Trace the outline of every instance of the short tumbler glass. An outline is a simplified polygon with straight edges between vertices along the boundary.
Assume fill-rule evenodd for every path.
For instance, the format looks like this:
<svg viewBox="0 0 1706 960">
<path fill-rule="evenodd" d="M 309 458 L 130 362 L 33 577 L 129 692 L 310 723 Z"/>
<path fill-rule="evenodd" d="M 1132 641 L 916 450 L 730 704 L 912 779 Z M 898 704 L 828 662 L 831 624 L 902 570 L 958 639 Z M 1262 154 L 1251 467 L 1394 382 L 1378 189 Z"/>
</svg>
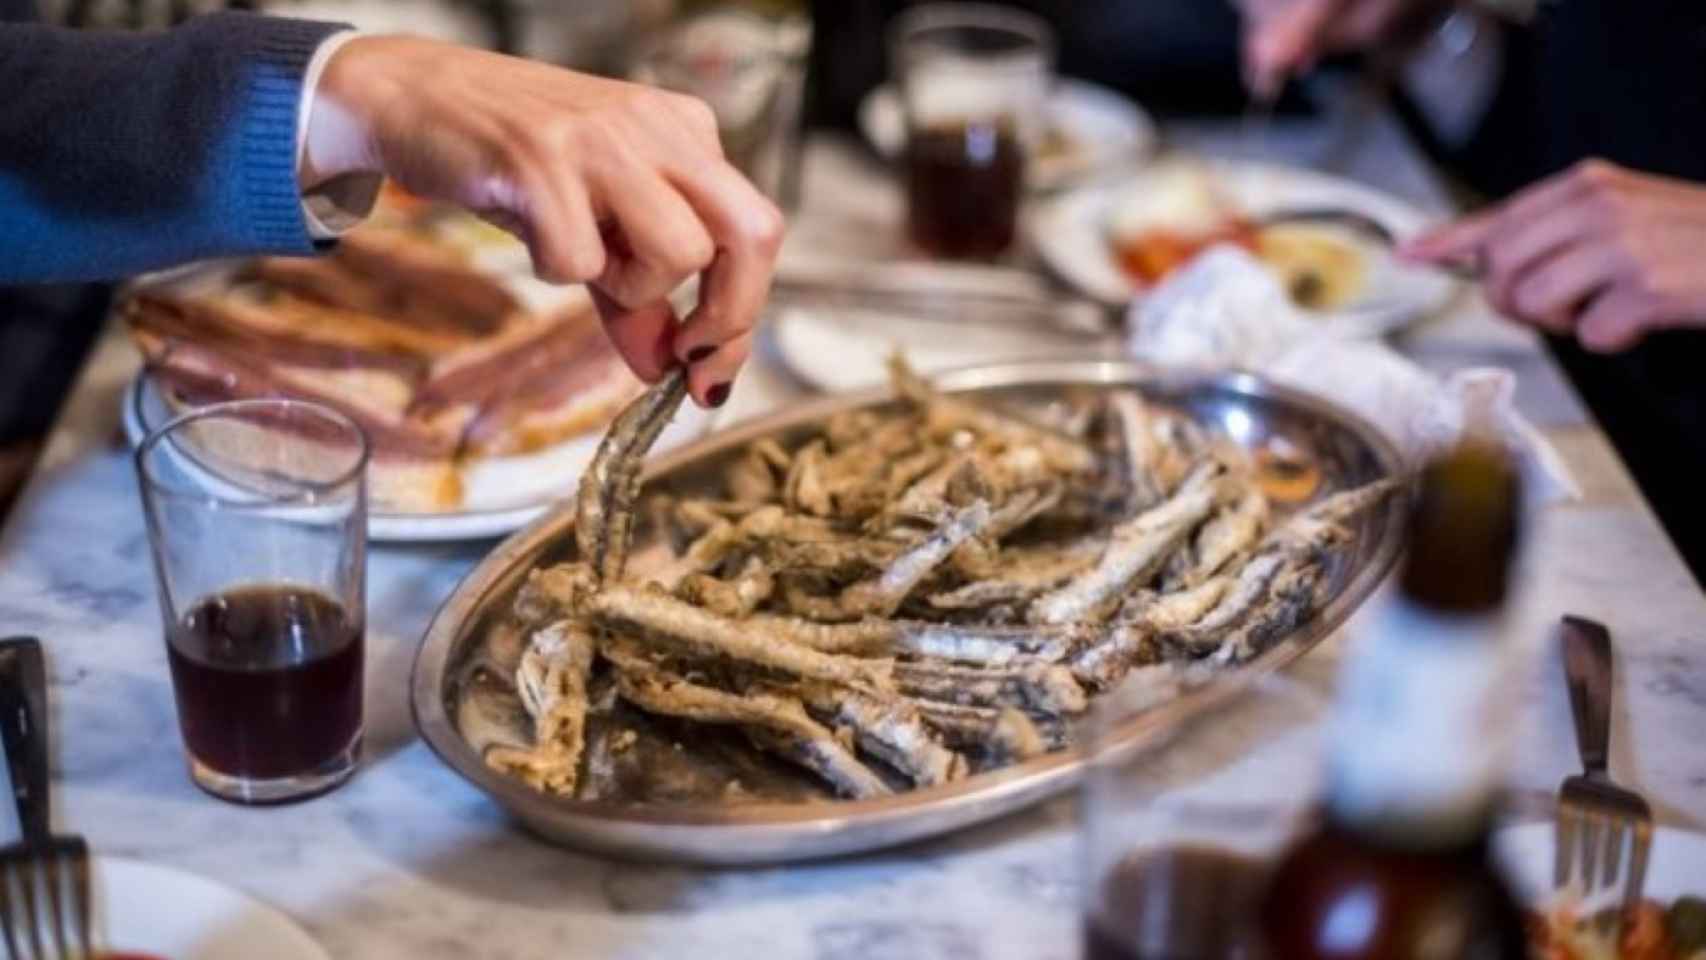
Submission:
<svg viewBox="0 0 1706 960">
<path fill-rule="evenodd" d="M 1269 865 L 1309 817 L 1314 793 L 1322 702 L 1293 681 L 1274 676 L 1257 679 L 1236 676 L 1168 703 L 1172 691 L 1145 684 L 1140 670 L 1134 681 L 1102 697 L 1096 705 L 1081 797 L 1085 956 L 1089 960 L 1228 960 L 1252 956 L 1249 923 L 1265 887 Z"/>
<path fill-rule="evenodd" d="M 1024 185 L 1027 156 L 1040 138 L 1053 79 L 1055 39 L 1047 23 L 1036 17 L 1008 7 L 969 3 L 935 3 L 914 7 L 897 17 L 891 33 L 891 64 L 907 121 L 905 172 L 910 240 L 932 256 L 988 260 L 1004 252 L 1014 241 Z"/>
<path fill-rule="evenodd" d="M 311 403 L 279 399 L 208 404 L 173 420 L 147 436 L 134 459 L 151 543 L 179 721 L 193 782 L 220 799 L 255 805 L 301 799 L 332 789 L 354 773 L 361 747 L 364 640 L 367 440 L 358 424 L 335 410 Z"/>
</svg>

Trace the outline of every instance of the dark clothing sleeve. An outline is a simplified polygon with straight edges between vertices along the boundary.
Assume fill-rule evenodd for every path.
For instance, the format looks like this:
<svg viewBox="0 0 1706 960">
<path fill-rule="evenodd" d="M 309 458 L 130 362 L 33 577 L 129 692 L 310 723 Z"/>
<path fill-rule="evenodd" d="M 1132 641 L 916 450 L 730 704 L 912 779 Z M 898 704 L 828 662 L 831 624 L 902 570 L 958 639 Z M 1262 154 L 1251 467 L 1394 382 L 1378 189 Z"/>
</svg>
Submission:
<svg viewBox="0 0 1706 960">
<path fill-rule="evenodd" d="M 321 42 L 341 26 L 225 12 L 203 17 L 169 31 L 146 33 L 75 31 L 35 24 L 0 22 L 0 282 L 37 282 L 110 278 L 212 256 L 313 252 L 296 179 L 296 127 L 304 69 Z M 0 14 L 17 5 L 0 0 Z"/>
</svg>

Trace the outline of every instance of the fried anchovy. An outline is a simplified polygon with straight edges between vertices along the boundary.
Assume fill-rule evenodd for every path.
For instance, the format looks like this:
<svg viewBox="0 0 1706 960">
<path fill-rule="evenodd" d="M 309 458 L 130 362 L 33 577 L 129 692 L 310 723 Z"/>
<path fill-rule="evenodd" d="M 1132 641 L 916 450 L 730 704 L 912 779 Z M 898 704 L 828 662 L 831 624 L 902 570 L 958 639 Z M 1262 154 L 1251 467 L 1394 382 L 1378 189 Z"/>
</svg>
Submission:
<svg viewBox="0 0 1706 960">
<path fill-rule="evenodd" d="M 581 556 L 602 579 L 612 582 L 620 578 L 625 564 L 639 487 L 639 471 L 644 456 L 679 407 L 687 391 L 684 369 L 677 368 L 625 407 L 613 421 L 581 479 L 576 495 L 577 513 L 575 527 L 576 544 Z"/>
<path fill-rule="evenodd" d="M 1269 513 L 1268 500 L 1259 490 L 1252 488 L 1244 493 L 1236 504 L 1220 512 L 1203 526 L 1195 541 L 1195 562 L 1184 575 L 1184 583 L 1190 587 L 1204 582 L 1256 543 Z"/>
<path fill-rule="evenodd" d="M 769 569 L 756 558 L 750 558 L 741 572 L 731 579 L 725 580 L 701 573 L 694 573 L 684 577 L 677 588 L 677 594 L 683 600 L 703 607 L 722 616 L 738 619 L 746 617 L 768 598 L 774 589 L 774 578 Z"/>
<path fill-rule="evenodd" d="M 1186 626 L 1174 628 L 1166 633 L 1167 641 L 1194 655 L 1206 654 L 1218 646 L 1222 635 L 1236 624 L 1266 596 L 1269 586 L 1284 564 L 1287 556 L 1281 551 L 1271 549 L 1260 552 L 1245 565 L 1212 609 Z"/>
<path fill-rule="evenodd" d="M 1155 662 L 1159 655 L 1159 646 L 1152 631 L 1143 623 L 1120 623 L 1110 627 L 1102 640 L 1075 656 L 1069 665 L 1073 675 L 1081 684 L 1093 690 L 1104 690 L 1116 684 L 1134 667 Z"/>
<path fill-rule="evenodd" d="M 669 639 L 675 645 L 695 653 L 771 669 L 795 677 L 835 681 L 872 690 L 889 689 L 889 661 L 826 654 L 756 628 L 752 620 L 739 620 L 717 615 L 658 591 L 612 583 L 588 590 L 585 576 L 576 577 L 571 564 L 535 572 L 518 602 L 587 616 L 607 626 L 636 628 L 645 633 Z"/>
<path fill-rule="evenodd" d="M 934 433 L 942 434 L 961 428 L 968 428 L 982 435 L 1000 438 L 1012 446 L 1033 446 L 1058 470 L 1064 473 L 1087 472 L 1095 466 L 1095 458 L 1088 446 L 1077 440 L 963 400 L 940 394 L 897 354 L 890 359 L 891 378 L 898 393 L 906 400 L 925 412 L 926 423 Z"/>
<path fill-rule="evenodd" d="M 1071 625 L 1058 626 L 949 624 L 920 621 L 890 621 L 898 628 L 891 647 L 895 653 L 990 666 L 1002 666 L 1028 660 L 1055 662 L 1063 660 L 1090 641 L 1093 634 L 1088 628 Z"/>
<path fill-rule="evenodd" d="M 1141 396 L 1131 391 L 1118 391 L 1108 396 L 1109 411 L 1116 427 L 1123 469 L 1120 486 L 1126 495 L 1125 508 L 1128 513 L 1146 509 L 1160 502 L 1168 492 L 1160 474 L 1161 456 L 1148 408 Z"/>
<path fill-rule="evenodd" d="M 1311 561 L 1289 565 L 1273 582 L 1265 600 L 1248 614 L 1243 622 L 1229 632 L 1210 656 L 1212 663 L 1223 664 L 1242 662 L 1255 656 L 1306 621 L 1318 605 L 1318 587 L 1325 578 L 1320 563 Z"/>
<path fill-rule="evenodd" d="M 826 457 L 825 444 L 821 439 L 815 439 L 799 450 L 794 458 L 784 484 L 784 499 L 792 508 L 814 516 L 827 517 L 832 513 L 832 504 L 823 480 L 823 468 Z"/>
<path fill-rule="evenodd" d="M 888 786 L 839 742 L 832 733 L 811 718 L 799 700 L 762 692 L 736 694 L 692 682 L 663 666 L 627 651 L 619 644 L 611 644 L 605 653 L 616 668 L 617 689 L 622 697 L 646 712 L 707 723 L 739 725 L 760 730 L 759 739 L 767 746 L 812 770 L 842 793 L 857 799 L 890 794 Z"/>
<path fill-rule="evenodd" d="M 1090 549 L 1054 549 L 1017 555 L 1011 551 L 1002 551 L 972 566 L 976 573 L 962 569 L 972 580 L 960 587 L 928 596 L 927 603 L 939 609 L 982 609 L 995 604 L 1022 602 L 1058 586 L 1095 565 L 1105 545 L 1099 538 L 1090 544 Z"/>
<path fill-rule="evenodd" d="M 1038 598 L 1028 611 L 1031 621 L 1043 623 L 1065 623 L 1098 618 L 1124 591 L 1145 574 L 1151 572 L 1165 559 L 1167 552 L 1181 540 L 1212 510 L 1219 491 L 1216 481 L 1225 467 L 1209 459 L 1187 478 L 1172 498 L 1113 529 L 1108 546 L 1094 570 Z"/>
<path fill-rule="evenodd" d="M 806 541 L 770 540 L 760 544 L 759 548 L 767 562 L 779 569 L 810 572 L 835 579 L 861 576 L 888 567 L 906 547 L 894 541 L 871 538 L 846 539 Z"/>
<path fill-rule="evenodd" d="M 995 764 L 1011 763 L 1042 754 L 1052 746 L 1031 717 L 1019 710 L 1010 707 L 994 708 L 970 706 L 918 699 L 914 703 L 926 723 L 950 746 L 957 750 L 981 754 Z"/>
<path fill-rule="evenodd" d="M 922 661 L 903 661 L 895 663 L 894 676 L 900 690 L 908 696 L 985 707 L 1012 706 L 1047 714 L 1078 714 L 1088 707 L 1085 692 L 1067 668 L 1055 664 L 1027 663 L 999 668 L 951 665 Z"/>
<path fill-rule="evenodd" d="M 833 598 L 815 598 L 796 589 L 784 588 L 784 597 L 791 608 L 815 620 L 849 620 L 869 615 L 888 616 L 895 611 L 918 584 L 947 559 L 959 546 L 980 533 L 990 522 L 992 514 L 987 502 L 978 501 L 949 516 L 925 540 L 901 553 L 879 576 L 849 585 Z"/>
<path fill-rule="evenodd" d="M 878 698 L 823 684 L 803 684 L 795 691 L 809 711 L 832 726 L 852 730 L 860 748 L 903 774 L 920 786 L 933 786 L 963 778 L 967 772 L 966 760 L 936 740 L 912 703 L 898 698 Z"/>
<path fill-rule="evenodd" d="M 1163 633 L 1185 629 L 1208 615 L 1232 588 L 1234 581 L 1230 575 L 1221 575 L 1187 589 L 1149 596 L 1129 614 L 1130 619 L 1143 622 L 1152 630 Z M 1129 615 L 1122 609 L 1121 618 Z"/>
<path fill-rule="evenodd" d="M 496 746 L 487 751 L 485 759 L 493 768 L 518 776 L 534 788 L 572 795 L 585 742 L 585 723 L 588 706 L 587 686 L 598 644 L 592 633 L 573 621 L 562 620 L 535 631 L 517 669 L 515 680 L 519 697 L 534 722 L 534 746 L 530 749 Z"/>
</svg>

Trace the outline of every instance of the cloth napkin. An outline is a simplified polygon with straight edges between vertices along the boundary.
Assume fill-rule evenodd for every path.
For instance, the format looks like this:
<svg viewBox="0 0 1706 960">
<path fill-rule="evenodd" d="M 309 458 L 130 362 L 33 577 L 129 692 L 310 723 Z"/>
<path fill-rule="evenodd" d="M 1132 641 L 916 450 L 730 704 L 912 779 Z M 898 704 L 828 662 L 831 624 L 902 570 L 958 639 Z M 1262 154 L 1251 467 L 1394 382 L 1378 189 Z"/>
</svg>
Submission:
<svg viewBox="0 0 1706 960">
<path fill-rule="evenodd" d="M 1555 449 L 1514 409 L 1515 375 L 1504 368 L 1486 367 L 1460 371 L 1442 380 L 1378 340 L 1330 334 L 1298 308 L 1270 272 L 1246 251 L 1226 246 L 1202 255 L 1130 307 L 1127 349 L 1137 359 L 1174 365 L 1239 368 L 1259 372 L 1283 384 L 1324 397 L 1356 412 L 1383 431 L 1412 468 L 1469 437 L 1501 443 L 1522 467 L 1528 497 L 1535 504 L 1578 498 L 1581 492 Z"/>
</svg>

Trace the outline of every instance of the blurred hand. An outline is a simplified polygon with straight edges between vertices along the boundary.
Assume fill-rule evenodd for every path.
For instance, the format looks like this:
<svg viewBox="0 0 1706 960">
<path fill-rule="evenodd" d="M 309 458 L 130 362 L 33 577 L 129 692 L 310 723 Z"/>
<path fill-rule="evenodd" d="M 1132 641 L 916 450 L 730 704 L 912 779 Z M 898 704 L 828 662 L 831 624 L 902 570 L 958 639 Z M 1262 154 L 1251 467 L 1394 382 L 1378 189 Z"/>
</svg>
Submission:
<svg viewBox="0 0 1706 960">
<path fill-rule="evenodd" d="M 1586 348 L 1606 352 L 1629 348 L 1650 331 L 1677 326 L 1706 326 L 1706 271 L 1700 267 L 1706 246 L 1706 186 L 1632 171 L 1592 159 L 1525 190 L 1493 208 L 1412 240 L 1401 253 L 1422 261 L 1480 266 L 1489 302 L 1506 315 L 1556 334 L 1574 334 Z"/>
<path fill-rule="evenodd" d="M 1255 95 L 1266 99 L 1277 95 L 1287 76 L 1310 69 L 1324 54 L 1363 49 L 1389 42 L 1449 6 L 1449 0 L 1240 0 L 1244 21 L 1243 59 L 1246 81 Z"/>
<path fill-rule="evenodd" d="M 701 405 L 720 405 L 750 350 L 752 331 L 766 298 L 784 227 L 779 211 L 722 157 L 714 115 L 704 103 L 691 97 L 472 49 L 408 37 L 361 37 L 347 43 L 326 66 L 310 116 L 301 181 L 305 188 L 349 171 L 382 172 L 415 194 L 464 206 L 515 234 L 527 244 L 537 273 L 545 281 L 587 282 L 614 345 L 640 378 L 652 382 L 677 363 L 689 364 L 691 393 Z M 699 303 L 681 323 L 665 298 L 684 278 L 700 275 Z"/>
</svg>

